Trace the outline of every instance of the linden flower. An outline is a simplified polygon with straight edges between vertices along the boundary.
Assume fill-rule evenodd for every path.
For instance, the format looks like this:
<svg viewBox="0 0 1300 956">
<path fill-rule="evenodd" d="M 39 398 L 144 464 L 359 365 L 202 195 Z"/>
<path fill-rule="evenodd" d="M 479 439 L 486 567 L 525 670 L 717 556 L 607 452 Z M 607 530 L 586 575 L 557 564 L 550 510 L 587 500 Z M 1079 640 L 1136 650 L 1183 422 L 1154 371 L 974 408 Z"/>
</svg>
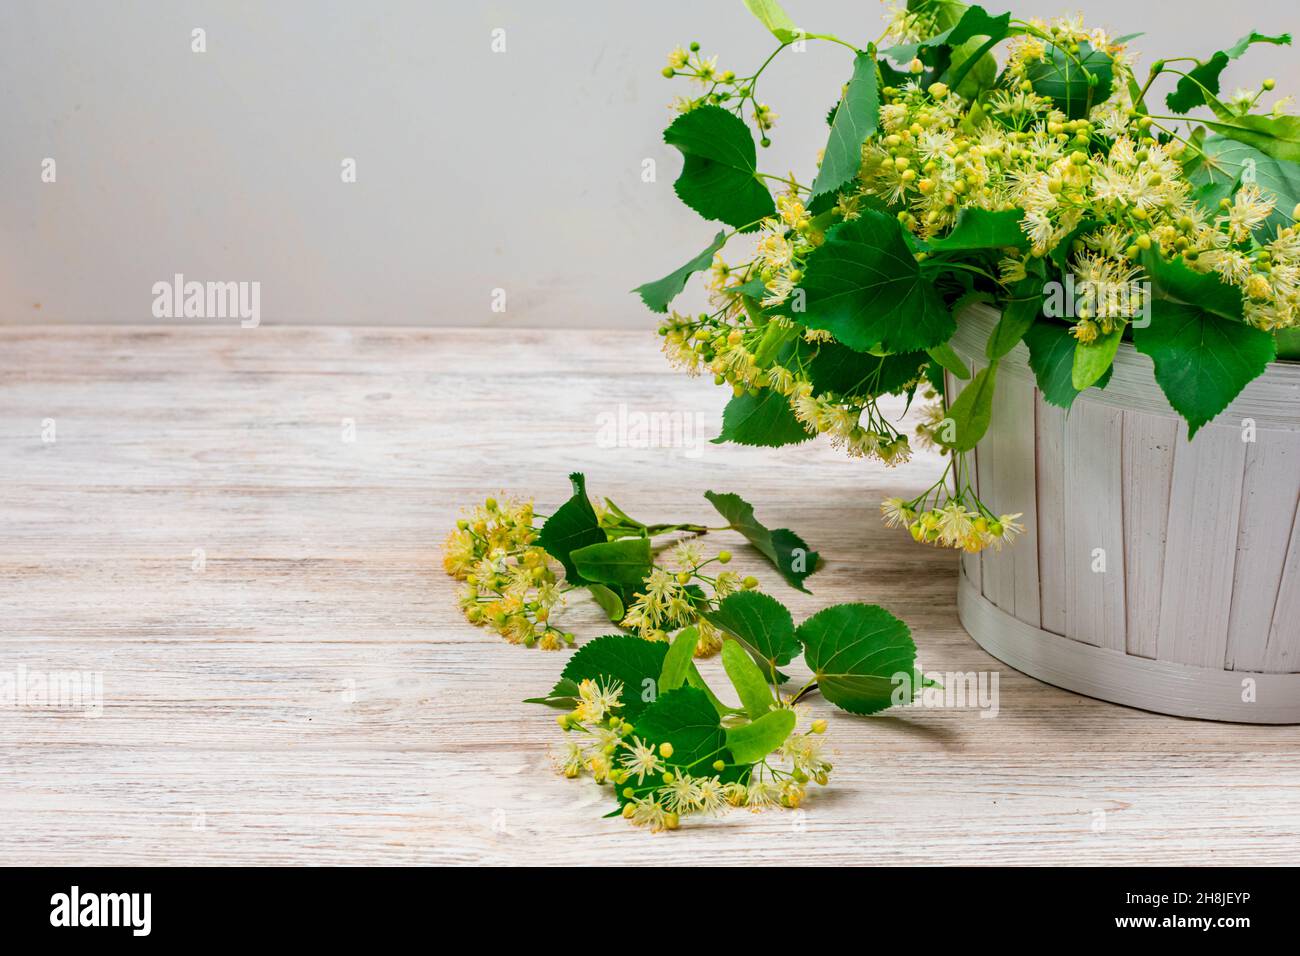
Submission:
<svg viewBox="0 0 1300 956">
<path fill-rule="evenodd" d="M 905 527 L 914 520 L 915 514 L 904 500 L 900 498 L 894 497 L 882 501 L 880 508 L 885 525 L 890 528 Z"/>
<path fill-rule="evenodd" d="M 691 572 L 701 564 L 703 560 L 701 549 L 699 543 L 693 540 L 686 540 L 677 544 L 671 553 L 670 560 L 677 569 L 682 572 Z"/>
<path fill-rule="evenodd" d="M 620 761 L 629 773 L 636 775 L 638 783 L 642 782 L 645 776 L 661 773 L 665 766 L 661 760 L 657 751 L 654 747 L 645 743 L 639 738 L 634 737 L 630 744 L 623 744 L 629 752 L 622 755 Z"/>
<path fill-rule="evenodd" d="M 590 679 L 584 679 L 579 686 L 579 702 L 574 712 L 575 717 L 582 722 L 598 723 L 608 714 L 622 706 L 621 697 L 623 686 L 621 682 L 615 682 L 607 686 Z"/>
<path fill-rule="evenodd" d="M 689 813 L 698 807 L 700 792 L 698 782 L 687 774 L 681 773 L 673 778 L 671 782 L 661 788 L 658 792 L 663 805 L 668 811 L 680 814 Z"/>
<path fill-rule="evenodd" d="M 706 815 L 714 815 L 720 813 L 725 807 L 728 797 L 727 789 L 717 776 L 695 780 L 695 810 Z"/>
<path fill-rule="evenodd" d="M 1220 217 L 1219 221 L 1227 225 L 1229 234 L 1235 242 L 1243 242 L 1249 239 L 1252 232 L 1266 221 L 1272 213 L 1276 202 L 1274 197 L 1264 195 L 1257 183 L 1250 183 L 1243 186 L 1237 193 L 1233 203 L 1226 216 Z"/>
<path fill-rule="evenodd" d="M 586 766 L 586 757 L 583 747 L 579 744 L 571 741 L 566 744 L 565 754 L 558 762 L 560 772 L 566 777 L 571 779 L 577 777 Z"/>
<path fill-rule="evenodd" d="M 694 655 L 698 658 L 708 657 L 716 653 L 721 649 L 724 638 L 722 631 L 702 617 L 695 624 L 699 631 L 699 636 Z M 737 576 L 736 587 L 729 589 L 727 593 L 734 593 L 735 590 L 739 590 L 739 581 Z M 731 572 L 723 572 L 728 575 Z"/>
<path fill-rule="evenodd" d="M 974 529 L 973 521 L 976 515 L 968 511 L 960 504 L 954 501 L 949 503 L 939 510 L 936 527 L 939 543 L 947 545 L 956 545 L 966 540 Z"/>
<path fill-rule="evenodd" d="M 653 832 L 659 832 L 668 829 L 676 829 L 678 822 L 677 815 L 666 811 L 664 807 L 652 797 L 647 797 L 631 801 L 625 805 L 623 811 L 623 816 L 636 826 L 646 826 Z"/>
<path fill-rule="evenodd" d="M 1025 526 L 1017 522 L 1022 516 L 1021 512 L 1010 515 L 1002 515 L 995 521 L 989 523 L 985 538 L 986 543 L 992 545 L 995 549 L 1000 551 L 1003 544 L 1012 544 L 1015 538 L 1024 532 Z"/>
</svg>

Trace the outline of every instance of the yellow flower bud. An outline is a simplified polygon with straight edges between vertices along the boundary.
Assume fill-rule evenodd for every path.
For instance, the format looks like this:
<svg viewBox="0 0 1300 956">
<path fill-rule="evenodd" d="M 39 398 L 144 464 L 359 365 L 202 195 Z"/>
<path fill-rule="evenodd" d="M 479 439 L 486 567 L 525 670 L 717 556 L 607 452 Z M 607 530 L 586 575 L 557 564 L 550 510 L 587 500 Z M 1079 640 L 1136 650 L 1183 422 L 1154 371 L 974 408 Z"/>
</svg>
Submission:
<svg viewBox="0 0 1300 956">
<path fill-rule="evenodd" d="M 818 719 L 812 722 L 811 728 L 812 732 L 820 735 L 826 731 L 828 724 L 825 719 Z"/>
<path fill-rule="evenodd" d="M 664 742 L 659 747 L 660 754 L 665 758 L 671 758 L 674 752 L 674 748 L 670 742 Z"/>
</svg>

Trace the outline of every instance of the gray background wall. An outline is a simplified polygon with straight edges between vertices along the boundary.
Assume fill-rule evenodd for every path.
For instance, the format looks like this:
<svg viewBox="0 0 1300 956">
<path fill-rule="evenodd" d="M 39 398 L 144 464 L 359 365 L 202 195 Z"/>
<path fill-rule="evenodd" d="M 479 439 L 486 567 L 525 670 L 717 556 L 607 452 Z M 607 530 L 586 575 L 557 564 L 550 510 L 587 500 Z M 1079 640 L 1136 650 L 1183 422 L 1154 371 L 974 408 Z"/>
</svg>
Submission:
<svg viewBox="0 0 1300 956">
<path fill-rule="evenodd" d="M 668 50 L 695 39 L 725 67 L 751 73 L 773 44 L 739 0 L 553 0 L 549 2 L 312 2 L 0 0 L 0 322 L 152 322 L 153 284 L 180 271 L 189 279 L 259 281 L 264 322 L 649 327 L 654 321 L 627 290 L 670 270 L 707 243 L 715 228 L 678 203 L 671 190 L 681 160 L 660 141 L 669 99 L 686 85 L 658 76 Z M 1248 4 L 1023 1 L 1014 12 L 1044 17 L 1082 7 L 1091 24 L 1148 34 L 1135 45 L 1146 55 L 1207 54 L 1251 29 L 1280 33 L 1300 25 L 1294 0 L 1264 0 Z M 785 53 L 765 76 L 762 92 L 781 116 L 762 168 L 808 175 L 825 136 L 822 118 L 850 69 L 848 50 L 812 43 L 805 54 Z M 869 0 L 786 0 L 799 25 L 864 42 L 879 35 L 881 6 Z M 1296 48 L 1260 47 L 1224 77 L 1228 90 L 1273 75 L 1282 91 L 1300 91 Z M 659 162 L 657 183 L 641 182 L 641 163 L 648 156 Z M 358 183 L 340 182 L 342 158 L 357 159 Z M 192 28 L 207 30 L 207 53 L 190 52 Z M 507 312 L 490 311 L 492 289 L 507 289 Z M 490 52 L 491 30 L 505 28 L 507 52 Z M 40 181 L 44 158 L 57 160 L 57 183 Z"/>
</svg>

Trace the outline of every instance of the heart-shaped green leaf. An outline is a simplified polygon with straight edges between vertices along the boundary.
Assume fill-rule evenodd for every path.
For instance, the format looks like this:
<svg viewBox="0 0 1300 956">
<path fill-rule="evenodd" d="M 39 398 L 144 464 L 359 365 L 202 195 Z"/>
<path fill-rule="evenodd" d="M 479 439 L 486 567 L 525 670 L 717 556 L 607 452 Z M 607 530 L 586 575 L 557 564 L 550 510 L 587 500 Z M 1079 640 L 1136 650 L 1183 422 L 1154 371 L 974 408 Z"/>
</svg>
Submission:
<svg viewBox="0 0 1300 956">
<path fill-rule="evenodd" d="M 914 686 L 916 649 L 907 626 L 882 607 L 863 604 L 842 604 L 827 608 L 807 619 L 799 626 L 797 635 L 804 648 L 805 662 L 812 669 L 820 691 L 825 698 L 843 709 L 856 714 L 873 714 L 891 705 L 895 688 L 904 677 Z"/>
<path fill-rule="evenodd" d="M 737 640 L 759 663 L 770 683 L 779 683 L 782 677 L 775 668 L 790 662 L 800 649 L 795 638 L 793 620 L 787 608 L 769 595 L 756 591 L 742 591 L 730 595 L 721 602 L 716 610 L 705 614 L 709 621 Z"/>
<path fill-rule="evenodd" d="M 1196 273 L 1178 261 L 1165 260 L 1153 252 L 1142 261 L 1153 282 L 1150 325 L 1134 329 L 1134 346 L 1153 360 L 1155 377 L 1173 408 L 1188 422 L 1189 440 L 1205 424 L 1222 412 L 1249 382 L 1261 374 L 1277 354 L 1274 336 L 1241 322 L 1241 293 L 1234 287 L 1221 282 L 1215 273 Z"/>
<path fill-rule="evenodd" d="M 746 392 L 731 399 L 724 410 L 722 431 L 713 443 L 729 442 L 742 445 L 774 447 L 805 442 L 814 438 L 795 417 L 785 396 L 772 389 L 762 389 L 755 393 Z"/>
<path fill-rule="evenodd" d="M 806 326 L 831 332 L 836 340 L 859 351 L 879 350 L 896 353 L 924 350 L 948 340 L 956 325 L 934 286 L 921 273 L 894 217 L 876 210 L 867 210 L 854 220 L 832 226 L 823 245 L 808 256 L 805 274 L 799 287 L 804 293 L 804 312 L 797 312 L 798 298 L 793 299 L 794 317 Z"/>
<path fill-rule="evenodd" d="M 607 686 L 622 684 L 622 707 L 617 713 L 626 719 L 634 719 L 658 694 L 657 683 L 662 673 L 668 645 L 662 642 L 652 642 L 633 635 L 607 635 L 593 640 L 581 647 L 568 661 L 556 686 L 547 700 L 556 700 L 570 697 L 569 710 L 576 704 L 577 686 L 584 680 L 595 680 Z"/>
<path fill-rule="evenodd" d="M 767 188 L 756 175 L 756 152 L 752 135 L 743 121 L 722 107 L 706 105 L 682 114 L 665 131 L 663 140 L 683 153 L 684 169 L 675 184 L 675 191 L 684 203 L 706 219 L 722 221 L 743 231 L 757 227 L 758 221 L 775 213 L 775 203 Z"/>
</svg>

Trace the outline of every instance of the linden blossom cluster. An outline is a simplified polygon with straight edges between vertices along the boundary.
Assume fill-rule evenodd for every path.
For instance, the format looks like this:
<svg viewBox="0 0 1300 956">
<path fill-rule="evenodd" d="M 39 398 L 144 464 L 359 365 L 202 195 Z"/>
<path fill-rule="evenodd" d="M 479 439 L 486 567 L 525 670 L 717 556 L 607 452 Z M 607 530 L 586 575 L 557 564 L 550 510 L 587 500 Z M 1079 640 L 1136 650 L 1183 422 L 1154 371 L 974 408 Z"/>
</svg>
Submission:
<svg viewBox="0 0 1300 956">
<path fill-rule="evenodd" d="M 675 545 L 670 552 L 667 566 L 655 566 L 645 581 L 642 591 L 637 591 L 620 624 L 622 628 L 635 631 L 647 640 L 666 641 L 669 633 L 688 626 L 696 626 L 701 634 L 695 653 L 697 657 L 711 656 L 722 646 L 722 632 L 702 616 L 700 602 L 689 588 L 704 585 L 711 589 L 713 605 L 741 589 L 750 590 L 758 587 L 758 580 L 752 576 L 742 577 L 735 572 L 722 570 L 713 575 L 703 572 L 714 562 L 725 565 L 731 561 L 731 552 L 721 551 L 712 559 L 704 558 L 699 541 L 685 540 Z"/>
<path fill-rule="evenodd" d="M 551 614 L 563 606 L 574 585 L 559 583 L 552 558 L 539 544 L 533 502 L 489 498 L 456 524 L 444 543 L 443 568 L 452 577 L 465 582 L 458 601 L 469 623 L 492 628 L 511 643 L 553 651 L 574 644 L 575 634 L 553 626 Z M 688 539 L 671 546 L 663 564 L 655 564 L 616 622 L 650 641 L 667 641 L 669 633 L 691 625 L 701 634 L 694 656 L 707 657 L 717 652 L 723 642 L 722 632 L 701 614 L 736 591 L 757 589 L 758 579 L 719 569 L 714 574 L 711 565 L 726 565 L 733 557 L 726 549 L 707 559 L 698 540 Z M 590 502 L 602 527 L 618 527 L 620 516 L 596 499 Z M 685 530 L 696 533 L 706 530 L 698 525 L 667 525 L 651 529 L 663 533 Z"/>
<path fill-rule="evenodd" d="M 454 578 L 465 582 L 458 601 L 469 623 L 492 627 L 509 642 L 553 651 L 573 642 L 574 634 L 553 627 L 549 620 L 551 612 L 565 601 L 545 551 L 536 545 L 537 534 L 533 527 L 533 501 L 508 501 L 503 504 L 489 497 L 483 505 L 475 507 L 470 516 L 459 520 L 444 542 L 443 569 Z"/>
<path fill-rule="evenodd" d="M 907 435 L 881 411 L 880 397 L 944 393 L 946 374 L 965 380 L 971 374 L 947 342 L 963 304 L 982 300 L 1005 308 L 967 406 L 942 399 L 923 411 L 920 438 L 951 456 L 942 486 L 912 501 L 892 499 L 882 507 L 887 523 L 906 525 L 917 540 L 969 550 L 1005 545 L 1021 530 L 1016 515 L 993 515 L 966 480 L 965 458 L 988 428 L 997 363 L 1023 340 L 1045 401 L 1065 408 L 1088 387 L 1102 387 L 1122 338 L 1152 358 L 1156 380 L 1193 435 L 1276 357 L 1300 358 L 1300 118 L 1290 115 L 1290 98 L 1260 106 L 1275 81 L 1219 99 L 1223 67 L 1257 44 L 1290 45 L 1291 37 L 1252 33 L 1211 57 L 1156 60 L 1144 82 L 1135 75 L 1129 41 L 1070 17 L 1023 20 L 953 0 L 913 0 L 891 10 L 883 37 L 865 46 L 799 30 L 774 0 L 747 5 L 781 44 L 754 74 L 738 79 L 698 53 L 698 45 L 671 53 L 665 76 L 689 76 L 703 93 L 673 102 L 679 116 L 664 134 L 685 156 L 676 194 L 703 217 L 733 227 L 677 271 L 637 289 L 648 307 L 667 315 L 658 328 L 670 363 L 733 389 L 720 438 L 742 444 L 778 446 L 824 434 L 850 455 L 897 465 L 912 454 Z M 831 128 L 813 183 L 758 171 L 744 109 L 768 64 L 782 51 L 805 40 L 827 41 L 854 50 L 853 74 L 826 120 Z M 707 270 L 710 308 L 692 316 L 668 309 L 692 275 Z M 1176 77 L 1165 116 L 1148 101 L 1153 81 Z M 1196 356 L 1208 341 L 1234 354 L 1223 369 Z M 760 145 L 768 145 L 770 109 L 752 114 Z M 1071 298 L 1064 311 L 1051 298 L 1063 286 Z M 1196 107 L 1208 107 L 1214 119 L 1189 119 Z M 721 254 L 731 240 L 746 252 Z"/>
<path fill-rule="evenodd" d="M 634 723 L 619 716 L 624 689 L 622 683 L 585 679 L 578 686 L 578 704 L 572 712 L 557 715 L 557 723 L 566 733 L 579 736 L 566 742 L 564 753 L 556 758 L 559 770 L 571 780 L 587 773 L 599 784 L 613 785 L 624 800 L 622 816 L 634 825 L 647 827 L 652 831 L 677 830 L 684 815 L 714 816 L 732 807 L 747 807 L 754 812 L 777 807 L 795 810 L 804 801 L 810 781 L 826 786 L 833 766 L 825 757 L 824 734 L 828 725 L 825 719 L 812 720 L 806 732 L 791 732 L 779 747 L 752 768 L 745 779 L 722 780 L 730 765 L 723 758 L 715 759 L 697 773 L 668 767 L 676 752 L 671 740 L 655 745 L 636 736 Z M 807 709 L 784 698 L 773 708 L 789 710 L 801 717 Z"/>
</svg>

